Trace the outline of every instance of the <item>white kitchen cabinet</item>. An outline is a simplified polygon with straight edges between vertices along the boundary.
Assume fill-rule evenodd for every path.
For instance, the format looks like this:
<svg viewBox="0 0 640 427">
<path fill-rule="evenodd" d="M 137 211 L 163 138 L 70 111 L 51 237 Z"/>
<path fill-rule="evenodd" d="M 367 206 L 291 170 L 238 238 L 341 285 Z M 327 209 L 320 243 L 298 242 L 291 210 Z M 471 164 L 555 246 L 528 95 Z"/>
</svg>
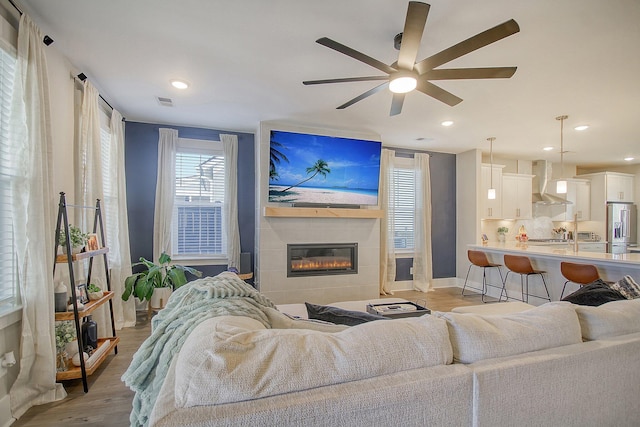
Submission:
<svg viewBox="0 0 640 427">
<path fill-rule="evenodd" d="M 503 217 L 502 212 L 502 170 L 505 165 L 493 165 L 493 170 L 491 164 L 482 164 L 481 169 L 481 181 L 480 204 L 480 213 L 481 219 L 500 219 Z M 496 199 L 488 199 L 488 190 L 493 187 L 496 191 Z"/>
<path fill-rule="evenodd" d="M 604 242 L 578 242 L 578 250 L 584 252 L 590 252 L 605 253 L 606 251 L 606 243 Z"/>
<path fill-rule="evenodd" d="M 502 173 L 502 216 L 506 219 L 528 219 L 532 218 L 532 181 L 533 175 Z"/>
<path fill-rule="evenodd" d="M 606 202 L 634 202 L 634 185 L 635 175 L 615 172 L 601 172 L 597 173 L 579 175 L 578 178 L 590 179 L 591 210 L 590 215 L 591 221 L 598 221 L 604 223 L 606 219 Z"/>
<path fill-rule="evenodd" d="M 567 178 L 567 194 L 558 194 L 556 191 L 556 181 L 551 182 L 551 193 L 566 200 L 571 202 L 571 204 L 552 207 L 552 221 L 573 221 L 575 213 L 579 221 L 587 221 L 591 219 L 591 208 L 590 204 L 591 194 L 590 181 L 586 179 L 579 179 Z"/>
<path fill-rule="evenodd" d="M 610 202 L 634 202 L 634 175 L 621 174 L 607 173 L 606 182 L 606 200 Z"/>
</svg>

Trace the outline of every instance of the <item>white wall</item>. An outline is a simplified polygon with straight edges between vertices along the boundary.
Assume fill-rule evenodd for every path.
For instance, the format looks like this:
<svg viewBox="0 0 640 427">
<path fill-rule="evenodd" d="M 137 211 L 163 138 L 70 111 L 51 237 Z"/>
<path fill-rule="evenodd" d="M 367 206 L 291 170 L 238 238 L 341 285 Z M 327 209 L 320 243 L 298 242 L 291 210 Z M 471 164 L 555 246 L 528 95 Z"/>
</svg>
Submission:
<svg viewBox="0 0 640 427">
<path fill-rule="evenodd" d="M 480 240 L 481 228 L 480 217 L 478 210 L 480 203 L 479 199 L 481 176 L 481 150 L 475 149 L 461 153 L 456 156 L 456 195 L 457 215 L 456 270 L 458 278 L 464 278 L 468 267 L 467 246 L 470 244 L 477 244 Z"/>
</svg>

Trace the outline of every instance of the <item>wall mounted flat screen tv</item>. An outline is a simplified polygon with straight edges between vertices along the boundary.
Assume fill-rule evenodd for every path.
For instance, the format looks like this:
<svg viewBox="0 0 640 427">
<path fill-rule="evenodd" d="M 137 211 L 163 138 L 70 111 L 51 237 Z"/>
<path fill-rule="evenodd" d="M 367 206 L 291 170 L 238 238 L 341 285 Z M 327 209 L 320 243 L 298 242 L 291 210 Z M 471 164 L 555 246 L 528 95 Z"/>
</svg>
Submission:
<svg viewBox="0 0 640 427">
<path fill-rule="evenodd" d="M 381 142 L 375 141 L 272 130 L 270 136 L 269 192 L 268 202 L 333 206 L 348 205 L 377 205 L 380 168 Z"/>
</svg>

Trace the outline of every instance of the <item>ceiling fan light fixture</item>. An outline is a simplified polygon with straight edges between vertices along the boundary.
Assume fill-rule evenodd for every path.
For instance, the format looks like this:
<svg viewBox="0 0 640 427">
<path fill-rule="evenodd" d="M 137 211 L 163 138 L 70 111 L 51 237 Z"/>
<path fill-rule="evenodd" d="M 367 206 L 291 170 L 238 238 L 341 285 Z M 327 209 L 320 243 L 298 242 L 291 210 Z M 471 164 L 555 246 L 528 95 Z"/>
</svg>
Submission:
<svg viewBox="0 0 640 427">
<path fill-rule="evenodd" d="M 417 87 L 417 79 L 415 73 L 408 71 L 400 71 L 392 75 L 391 80 L 390 78 L 389 88 L 391 92 L 400 94 L 407 93 L 413 90 Z"/>
</svg>

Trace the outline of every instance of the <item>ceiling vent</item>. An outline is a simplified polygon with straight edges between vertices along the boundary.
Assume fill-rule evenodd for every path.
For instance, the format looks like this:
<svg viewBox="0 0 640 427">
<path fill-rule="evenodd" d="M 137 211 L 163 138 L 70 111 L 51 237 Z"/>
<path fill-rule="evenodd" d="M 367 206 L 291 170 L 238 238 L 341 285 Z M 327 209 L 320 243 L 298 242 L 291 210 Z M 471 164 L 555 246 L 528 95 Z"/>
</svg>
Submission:
<svg viewBox="0 0 640 427">
<path fill-rule="evenodd" d="M 173 102 L 171 98 L 161 97 L 157 97 L 157 99 L 160 105 L 168 107 L 173 107 Z"/>
</svg>

